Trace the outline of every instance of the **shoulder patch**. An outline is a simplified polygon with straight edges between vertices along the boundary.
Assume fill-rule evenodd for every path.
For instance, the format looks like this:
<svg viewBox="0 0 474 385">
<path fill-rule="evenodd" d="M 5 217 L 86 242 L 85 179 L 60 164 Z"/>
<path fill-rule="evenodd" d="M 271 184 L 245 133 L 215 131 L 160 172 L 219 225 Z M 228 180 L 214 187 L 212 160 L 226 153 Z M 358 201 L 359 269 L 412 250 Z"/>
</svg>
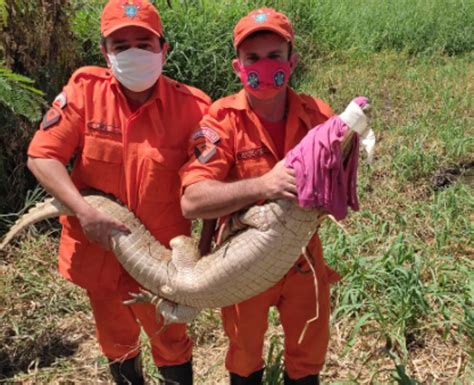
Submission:
<svg viewBox="0 0 474 385">
<path fill-rule="evenodd" d="M 50 108 L 46 113 L 44 116 L 40 127 L 42 130 L 46 130 L 55 125 L 59 122 L 61 118 L 61 114 L 58 110 L 54 108 Z"/>
<path fill-rule="evenodd" d="M 219 135 L 213 128 L 207 126 L 203 126 L 198 129 L 191 134 L 191 139 L 194 144 L 194 154 L 199 161 L 203 164 L 207 163 L 217 152 L 217 145 L 221 139 Z"/>
<path fill-rule="evenodd" d="M 64 109 L 67 104 L 67 96 L 65 92 L 64 91 L 57 95 L 52 104 L 57 107 L 61 109 Z"/>
<path fill-rule="evenodd" d="M 220 140 L 220 137 L 218 133 L 212 128 L 206 126 L 202 126 L 204 127 L 201 127 L 192 134 L 191 138 L 194 142 L 202 138 L 206 139 L 213 144 L 217 144 Z"/>
<path fill-rule="evenodd" d="M 204 142 L 195 146 L 194 150 L 194 154 L 199 161 L 199 162 L 203 164 L 207 163 L 216 153 L 217 151 L 216 145 Z"/>
</svg>

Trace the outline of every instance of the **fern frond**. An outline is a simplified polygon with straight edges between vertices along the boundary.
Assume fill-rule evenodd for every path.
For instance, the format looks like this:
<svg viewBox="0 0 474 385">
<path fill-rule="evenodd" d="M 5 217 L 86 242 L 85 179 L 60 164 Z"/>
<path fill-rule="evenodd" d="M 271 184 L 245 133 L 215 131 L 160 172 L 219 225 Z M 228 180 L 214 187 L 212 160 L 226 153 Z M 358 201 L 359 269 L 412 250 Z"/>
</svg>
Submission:
<svg viewBox="0 0 474 385">
<path fill-rule="evenodd" d="M 0 62 L 0 103 L 7 107 L 16 114 L 23 116 L 32 122 L 39 120 L 41 113 L 41 108 L 45 105 L 45 101 L 43 97 L 43 92 L 33 87 L 34 81 L 22 75 L 17 74 L 6 68 Z"/>
</svg>

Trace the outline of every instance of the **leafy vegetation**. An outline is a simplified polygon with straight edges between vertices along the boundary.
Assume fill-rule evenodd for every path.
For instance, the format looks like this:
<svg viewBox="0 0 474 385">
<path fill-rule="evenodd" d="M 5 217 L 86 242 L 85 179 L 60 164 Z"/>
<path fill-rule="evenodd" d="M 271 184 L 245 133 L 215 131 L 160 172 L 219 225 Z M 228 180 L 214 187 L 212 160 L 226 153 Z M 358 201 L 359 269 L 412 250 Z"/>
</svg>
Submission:
<svg viewBox="0 0 474 385">
<path fill-rule="evenodd" d="M 320 231 L 328 263 L 345 277 L 333 289 L 332 339 L 322 382 L 338 384 L 381 383 L 468 384 L 474 379 L 472 366 L 474 329 L 473 292 L 474 219 L 473 178 L 474 159 L 473 102 L 474 84 L 473 49 L 474 0 L 363 1 L 336 0 L 292 1 L 278 0 L 266 3 L 287 12 L 297 28 L 297 49 L 301 56 L 300 71 L 294 84 L 298 89 L 325 99 L 339 112 L 355 95 L 369 95 L 374 110 L 372 125 L 378 136 L 377 159 L 371 166 L 361 161 L 359 181 L 360 212 L 354 213 L 342 224 L 346 231 L 328 221 Z M 96 346 L 89 307 L 82 291 L 59 278 L 55 268 L 56 237 L 32 234 L 1 256 L 0 269 L 0 370 L 5 382 L 53 383 L 84 380 L 99 381 L 108 379 L 106 365 Z M 216 98 L 238 87 L 229 63 L 234 54 L 231 42 L 233 25 L 241 16 L 264 1 L 229 0 L 171 1 L 157 0 L 171 49 L 166 70 L 169 75 L 203 89 Z M 73 34 L 67 44 L 71 67 L 61 67 L 59 78 L 63 83 L 75 65 L 101 63 L 98 47 L 99 18 L 102 1 L 70 1 L 62 12 L 73 17 L 65 28 Z M 206 311 L 189 327 L 195 342 L 194 364 L 198 384 L 226 383 L 224 360 L 226 343 L 217 311 Z M 3 98 L 0 72 L 0 99 L 5 107 L 0 112 L 2 123 L 1 162 L 10 161 L 9 167 L 0 168 L 4 196 L 11 195 L 22 206 L 27 194 L 10 181 L 22 178 L 18 153 L 22 152 L 34 128 L 23 118 L 11 113 L 10 93 Z M 266 384 L 281 384 L 283 335 L 276 315 L 272 311 L 266 351 L 267 367 Z M 61 86 L 48 83 L 57 69 L 56 64 L 48 66 L 51 55 L 37 68 L 9 67 L 37 81 L 35 85 L 52 98 Z M 155 382 L 158 377 L 144 343 L 146 371 Z M 22 86 L 10 79 L 6 82 L 17 92 Z M 13 135 L 17 122 L 21 122 L 20 137 Z M 35 11 L 17 2 L 23 13 Z M 41 9 L 27 17 L 44 17 Z M 26 44 L 32 46 L 40 43 L 31 37 Z M 38 191 L 27 198 L 34 199 Z"/>
<path fill-rule="evenodd" d="M 0 205 L 0 214 L 16 212 L 22 208 L 27 191 L 35 188 L 36 182 L 27 171 L 25 166 L 27 145 L 47 105 L 45 99 L 50 102 L 60 89 L 77 65 L 75 57 L 75 43 L 69 28 L 69 18 L 71 10 L 68 0 L 41 0 L 37 1 L 21 0 L 1 0 L 0 5 L 0 39 L 2 43 L 0 47 L 0 176 L 0 194 L 2 198 Z M 5 227 L 0 222 L 0 230 Z"/>
<path fill-rule="evenodd" d="M 365 58 L 350 56 L 333 62 L 325 61 L 318 66 L 319 70 L 303 87 L 309 91 L 317 88 L 322 96 L 340 109 L 351 96 L 361 93 L 371 95 L 374 111 L 373 128 L 378 134 L 377 160 L 374 165 L 361 165 L 359 189 L 363 210 L 352 215 L 344 224 L 349 236 L 332 224 L 324 227 L 320 233 L 324 243 L 326 260 L 345 276 L 333 293 L 335 306 L 333 324 L 345 323 L 353 320 L 351 332 L 347 334 L 343 355 L 353 356 L 360 347 L 361 339 L 368 338 L 378 342 L 369 350 L 373 356 L 385 356 L 405 368 L 423 383 L 431 383 L 437 379 L 413 366 L 413 362 L 435 334 L 443 341 L 453 340 L 468 347 L 472 336 L 472 294 L 473 216 L 474 202 L 472 197 L 473 137 L 472 118 L 467 111 L 472 111 L 472 100 L 465 95 L 474 87 L 469 81 L 474 71 L 469 57 L 448 58 L 439 56 L 412 58 L 405 53 L 398 54 L 388 52 L 371 55 L 369 64 Z M 437 182 L 443 173 L 447 178 L 442 185 Z M 472 353 L 471 348 L 465 348 L 465 359 Z"/>
<path fill-rule="evenodd" d="M 23 205 L 23 198 L 30 186 L 24 174 L 24 156 L 23 152 L 30 136 L 29 125 L 38 120 L 45 103 L 42 92 L 33 87 L 34 82 L 25 76 L 14 73 L 9 69 L 4 68 L 0 62 L 0 118 L 2 122 L 1 128 L 0 145 L 1 150 L 0 155 L 0 194 L 2 198 L 0 205 L 0 213 L 20 210 Z"/>
<path fill-rule="evenodd" d="M 20 115 L 28 119 L 29 121 L 34 122 L 38 120 L 44 103 L 42 96 L 42 92 L 33 87 L 34 81 L 24 76 L 12 72 L 11 70 L 4 68 L 0 65 L 0 103 L 11 110 L 15 114 Z"/>
</svg>

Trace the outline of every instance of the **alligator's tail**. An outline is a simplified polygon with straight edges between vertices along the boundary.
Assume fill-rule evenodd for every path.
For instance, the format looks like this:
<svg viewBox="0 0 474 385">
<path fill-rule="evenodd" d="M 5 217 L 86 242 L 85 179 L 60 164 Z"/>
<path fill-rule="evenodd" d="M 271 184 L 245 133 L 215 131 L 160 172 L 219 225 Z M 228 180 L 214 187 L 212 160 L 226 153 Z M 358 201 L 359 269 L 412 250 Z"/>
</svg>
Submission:
<svg viewBox="0 0 474 385">
<path fill-rule="evenodd" d="M 31 225 L 46 219 L 57 217 L 63 214 L 70 214 L 67 208 L 64 206 L 57 200 L 53 198 L 49 198 L 37 204 L 24 215 L 19 218 L 15 224 L 4 237 L 3 241 L 0 244 L 0 251 L 21 231 Z"/>
</svg>

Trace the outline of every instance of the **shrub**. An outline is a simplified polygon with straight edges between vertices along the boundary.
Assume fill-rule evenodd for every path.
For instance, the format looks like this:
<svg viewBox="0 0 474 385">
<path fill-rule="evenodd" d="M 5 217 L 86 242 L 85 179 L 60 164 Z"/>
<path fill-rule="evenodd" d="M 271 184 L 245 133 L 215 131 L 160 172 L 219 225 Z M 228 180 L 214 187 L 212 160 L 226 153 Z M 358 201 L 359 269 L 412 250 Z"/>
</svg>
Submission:
<svg viewBox="0 0 474 385">
<path fill-rule="evenodd" d="M 42 108 L 45 104 L 41 92 L 32 87 L 33 81 L 28 78 L 14 73 L 10 70 L 4 68 L 0 62 L 0 122 L 2 120 L 0 140 L 0 195 L 2 199 L 0 203 L 0 213 L 16 211 L 24 205 L 22 197 L 32 185 L 26 177 L 24 163 L 24 154 L 25 145 L 29 140 L 31 124 L 39 119 Z"/>
</svg>

